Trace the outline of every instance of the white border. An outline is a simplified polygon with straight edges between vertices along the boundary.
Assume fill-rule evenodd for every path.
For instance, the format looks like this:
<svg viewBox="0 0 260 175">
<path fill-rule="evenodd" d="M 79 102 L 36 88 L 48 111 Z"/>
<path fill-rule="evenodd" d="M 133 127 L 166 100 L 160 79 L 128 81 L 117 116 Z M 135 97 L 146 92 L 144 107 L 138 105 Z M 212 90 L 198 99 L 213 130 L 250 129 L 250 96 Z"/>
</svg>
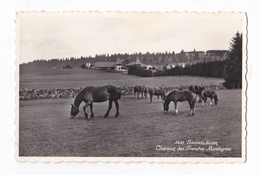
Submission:
<svg viewBox="0 0 260 175">
<path fill-rule="evenodd" d="M 23 157 L 19 156 L 19 144 L 15 144 L 16 150 L 16 160 L 27 162 L 25 161 L 34 162 L 38 161 L 43 162 L 58 162 L 62 161 L 69 162 L 106 162 L 138 162 L 177 163 L 185 163 L 189 162 L 196 163 L 226 163 L 245 162 L 245 155 L 246 149 L 245 145 L 246 137 L 246 123 L 245 119 L 246 119 L 245 113 L 246 109 L 246 93 L 247 83 L 245 79 L 246 72 L 247 52 L 246 48 L 247 42 L 246 38 L 247 34 L 246 28 L 247 26 L 247 21 L 246 14 L 242 13 L 233 13 L 241 18 L 243 22 L 242 26 L 243 40 L 243 49 L 242 72 L 243 78 L 242 101 L 242 105 L 241 114 L 242 112 L 241 121 L 241 132 L 241 158 L 233 157 L 222 158 L 218 157 L 209 158 L 199 157 L 137 157 Z M 86 17 L 90 16 L 100 15 L 102 12 L 95 13 L 89 12 L 61 12 L 57 13 L 49 12 L 25 12 L 23 13 L 17 13 L 16 24 L 16 29 L 17 33 L 16 40 L 16 58 L 16 82 L 18 83 L 16 87 L 16 124 L 16 143 L 19 143 L 19 87 L 19 65 L 20 47 L 19 43 L 20 33 L 20 17 L 32 17 L 36 15 L 42 15 L 50 17 L 62 16 L 65 17 L 77 16 L 78 17 Z M 113 12 L 104 12 L 107 16 L 119 14 Z M 200 13 L 206 17 L 214 13 Z M 231 13 L 216 12 L 222 15 L 230 15 Z M 132 12 L 126 13 L 122 12 L 125 15 L 136 14 Z M 179 15 L 183 14 L 184 15 L 188 12 L 178 12 Z M 176 12 L 172 12 L 171 14 L 176 16 Z M 198 13 L 191 13 L 191 15 L 195 15 Z M 154 15 L 154 13 L 146 13 L 149 14 Z"/>
<path fill-rule="evenodd" d="M 260 118 L 258 113 L 260 93 L 255 93 L 259 91 L 260 74 L 259 63 L 260 54 L 259 50 L 260 32 L 260 17 L 259 4 L 257 0 L 234 0 L 224 1 L 216 0 L 206 1 L 202 0 L 170 1 L 165 1 L 151 0 L 148 2 L 137 0 L 131 0 L 131 2 L 124 0 L 118 1 L 114 0 L 106 1 L 94 1 L 88 2 L 80 0 L 76 1 L 65 0 L 61 2 L 52 0 L 38 1 L 22 0 L 18 1 L 10 0 L 0 2 L 1 13 L 0 18 L 0 58 L 1 72 L 0 76 L 1 88 L 1 100 L 0 110 L 2 114 L 0 118 L 0 161 L 1 173 L 6 174 L 63 174 L 84 174 L 88 173 L 95 174 L 154 174 L 213 174 L 237 174 L 259 174 L 259 159 L 260 155 L 259 146 L 259 128 Z M 19 163 L 14 160 L 14 134 L 15 128 L 14 121 L 15 117 L 14 94 L 15 81 L 13 80 L 15 69 L 14 63 L 15 57 L 14 51 L 15 45 L 14 41 L 15 39 L 15 11 L 32 11 L 60 11 L 71 10 L 76 11 L 97 10 L 102 11 L 106 10 L 113 11 L 198 11 L 236 11 L 247 12 L 248 16 L 248 69 L 247 77 L 249 84 L 248 89 L 247 128 L 248 132 L 247 139 L 247 162 L 242 164 L 168 164 L 132 163 L 128 164 L 124 163 L 31 163 Z"/>
</svg>

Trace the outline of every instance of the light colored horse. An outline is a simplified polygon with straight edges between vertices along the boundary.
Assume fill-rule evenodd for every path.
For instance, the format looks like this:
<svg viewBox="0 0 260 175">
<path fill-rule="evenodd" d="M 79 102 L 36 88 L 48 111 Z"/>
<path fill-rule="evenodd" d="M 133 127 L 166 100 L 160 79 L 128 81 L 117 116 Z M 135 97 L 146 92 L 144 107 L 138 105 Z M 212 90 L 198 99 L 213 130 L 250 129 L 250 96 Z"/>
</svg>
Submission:
<svg viewBox="0 0 260 175">
<path fill-rule="evenodd" d="M 177 102 L 181 102 L 188 101 L 188 102 L 190 106 L 190 110 L 189 115 L 194 115 L 195 113 L 195 103 L 197 95 L 190 91 L 172 91 L 166 98 L 164 103 L 163 104 L 164 109 L 164 113 L 167 113 L 169 109 L 169 105 L 173 100 L 175 107 L 175 114 L 178 115 L 178 109 Z"/>
<path fill-rule="evenodd" d="M 155 87 L 157 88 L 149 88 L 150 102 L 152 103 L 153 94 L 154 95 L 156 95 L 159 101 L 159 97 L 160 95 L 163 102 L 165 99 L 165 93 L 163 89 L 161 88 Z"/>
<path fill-rule="evenodd" d="M 142 85 L 136 85 L 134 88 L 134 99 L 136 95 L 137 92 L 137 97 L 139 100 L 139 93 L 143 94 L 142 95 L 142 99 L 144 96 L 146 99 L 147 95 L 147 89 L 144 85 L 140 86 Z"/>
<path fill-rule="evenodd" d="M 213 97 L 215 102 L 216 107 L 218 103 L 218 98 L 216 92 L 211 90 L 203 90 L 201 94 L 202 94 L 201 97 L 204 102 L 204 103 L 202 101 L 202 105 L 204 105 L 205 102 L 206 105 L 207 98 L 210 98 L 210 105 L 212 106 L 213 105 L 212 101 Z"/>
</svg>

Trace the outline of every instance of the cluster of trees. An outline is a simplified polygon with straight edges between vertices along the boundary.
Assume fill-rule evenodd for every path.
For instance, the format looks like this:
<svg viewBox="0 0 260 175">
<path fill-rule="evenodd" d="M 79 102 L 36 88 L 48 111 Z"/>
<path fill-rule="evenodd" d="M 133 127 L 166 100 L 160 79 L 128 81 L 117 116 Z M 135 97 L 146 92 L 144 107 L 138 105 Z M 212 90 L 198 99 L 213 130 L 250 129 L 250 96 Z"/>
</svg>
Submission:
<svg viewBox="0 0 260 175">
<path fill-rule="evenodd" d="M 128 74 L 135 75 L 143 77 L 150 77 L 154 76 L 153 72 L 151 70 L 147 70 L 146 68 L 138 66 L 131 66 L 128 70 Z"/>
<path fill-rule="evenodd" d="M 220 78 L 224 76 L 224 73 L 225 61 L 213 61 L 211 62 L 202 62 L 190 65 L 185 66 L 184 68 L 180 67 L 178 67 L 174 70 L 169 70 L 169 74 L 175 75 L 174 74 L 184 75 L 199 76 L 212 77 L 216 77 Z"/>
<path fill-rule="evenodd" d="M 183 58 L 181 59 L 176 57 L 175 52 L 166 52 L 168 51 L 164 52 L 150 53 L 151 52 L 144 53 L 138 52 L 140 53 L 127 54 L 129 53 L 121 54 L 99 54 L 101 55 L 96 54 L 94 57 L 90 56 L 86 57 L 82 56 L 78 58 L 77 57 L 63 58 L 54 58 L 50 60 L 45 60 L 39 59 L 29 63 L 26 63 L 32 65 L 35 67 L 39 66 L 40 67 L 62 67 L 65 65 L 70 65 L 73 67 L 81 67 L 81 65 L 86 63 L 105 62 L 115 62 L 119 57 L 122 61 L 126 59 L 131 62 L 137 61 L 135 60 L 138 59 L 143 63 L 145 64 L 158 65 L 164 65 L 168 63 L 187 62 L 187 60 Z M 199 60 L 192 60 L 194 61 L 198 61 Z"/>
<path fill-rule="evenodd" d="M 182 51 L 176 55 L 174 51 L 170 52 L 162 52 L 152 53 L 148 52 L 144 53 L 138 52 L 140 53 L 127 54 L 129 53 L 119 54 L 121 53 L 115 54 L 97 54 L 94 56 L 87 56 L 64 58 L 53 58 L 50 60 L 45 60 L 39 59 L 29 63 L 27 63 L 36 67 L 38 66 L 43 67 L 63 67 L 63 65 L 65 65 L 69 64 L 73 67 L 79 67 L 83 64 L 87 63 L 104 62 L 114 62 L 119 58 L 123 60 L 127 59 L 128 61 L 133 62 L 137 60 L 135 59 L 139 59 L 142 63 L 146 64 L 155 65 L 164 65 L 168 63 L 193 63 L 205 61 L 208 61 L 208 59 L 199 56 L 200 52 L 195 51 L 195 50 L 190 52 L 186 52 Z M 217 50 L 219 51 L 213 51 L 222 53 L 224 51 Z M 212 50 L 209 52 L 213 52 Z M 203 54 L 205 55 L 204 51 Z M 189 56 L 187 55 L 192 54 Z"/>
<path fill-rule="evenodd" d="M 226 72 L 224 77 L 225 83 L 224 81 L 224 86 L 229 89 L 233 89 L 242 88 L 242 37 L 243 35 L 237 32 L 233 38 L 232 39 L 230 45 L 230 52 L 229 59 L 226 60 Z"/>
<path fill-rule="evenodd" d="M 179 76 L 183 75 L 196 76 L 215 77 L 219 78 L 224 77 L 225 69 L 225 61 L 214 61 L 212 62 L 202 62 L 190 65 L 186 65 L 185 67 L 177 66 L 171 69 L 159 70 L 155 71 L 149 70 L 139 66 L 135 66 L 130 68 L 129 67 L 128 74 L 136 75 L 144 77 L 161 76 Z"/>
<path fill-rule="evenodd" d="M 230 45 L 230 53 L 229 58 L 223 61 L 202 62 L 190 65 L 184 66 L 186 67 L 177 66 L 171 69 L 167 70 L 158 71 L 154 72 L 141 67 L 133 67 L 129 69 L 128 73 L 131 74 L 140 76 L 144 77 L 161 76 L 179 76 L 181 75 L 198 76 L 213 77 L 224 78 L 225 82 L 222 84 L 228 89 L 233 89 L 242 88 L 242 34 L 236 33 L 232 39 Z"/>
</svg>

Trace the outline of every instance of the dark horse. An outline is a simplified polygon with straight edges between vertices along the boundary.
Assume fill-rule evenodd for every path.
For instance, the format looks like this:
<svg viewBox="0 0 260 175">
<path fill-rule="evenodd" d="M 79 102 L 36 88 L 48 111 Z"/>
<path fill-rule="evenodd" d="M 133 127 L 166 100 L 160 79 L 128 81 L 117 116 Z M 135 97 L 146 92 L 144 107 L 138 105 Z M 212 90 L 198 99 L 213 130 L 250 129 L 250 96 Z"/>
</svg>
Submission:
<svg viewBox="0 0 260 175">
<path fill-rule="evenodd" d="M 86 103 L 84 107 L 83 108 L 86 119 L 90 118 L 86 112 L 86 109 L 89 105 L 90 107 L 91 113 L 90 117 L 94 117 L 93 108 L 93 103 L 96 102 L 104 102 L 108 100 L 109 100 L 109 104 L 108 109 L 104 117 L 107 117 L 112 107 L 112 102 L 114 102 L 116 107 L 116 112 L 115 117 L 119 116 L 119 106 L 118 99 L 122 98 L 121 97 L 121 93 L 119 89 L 114 86 L 110 85 L 105 85 L 107 86 L 103 86 L 97 87 L 89 86 L 83 89 L 76 97 L 73 104 L 71 104 L 71 118 L 73 118 L 77 115 L 79 111 L 79 107 L 82 102 L 84 102 Z"/>
<path fill-rule="evenodd" d="M 155 87 L 157 88 L 150 88 L 149 90 L 150 100 L 151 104 L 152 102 L 153 95 L 156 95 L 159 100 L 159 97 L 160 95 L 163 102 L 165 99 L 165 93 L 163 89 L 161 88 Z"/>
<path fill-rule="evenodd" d="M 203 101 L 201 99 L 201 95 L 202 91 L 206 88 L 205 87 L 196 85 L 191 85 L 190 87 L 189 85 L 189 90 L 197 95 L 199 95 L 199 103 Z"/>
<path fill-rule="evenodd" d="M 194 115 L 195 111 L 195 103 L 197 95 L 190 91 L 172 91 L 166 98 L 166 99 L 163 105 L 164 107 L 164 113 L 167 113 L 169 109 L 169 105 L 171 101 L 173 101 L 175 106 L 176 115 L 178 115 L 178 111 L 177 102 L 179 102 L 188 101 L 188 102 L 190 106 L 190 110 L 189 115 Z"/>
<path fill-rule="evenodd" d="M 147 89 L 144 85 L 140 86 L 142 85 L 136 85 L 134 88 L 134 99 L 137 92 L 137 96 L 139 100 L 139 93 L 143 94 L 142 95 L 142 99 L 144 96 L 146 99 L 147 95 Z"/>
<path fill-rule="evenodd" d="M 218 99 L 216 92 L 211 90 L 206 90 L 202 91 L 202 96 L 201 94 L 202 98 L 202 99 L 206 105 L 207 98 L 210 98 L 211 101 L 210 102 L 211 107 L 212 105 L 212 100 L 214 97 L 215 104 L 217 107 Z M 203 103 L 202 105 L 204 105 Z"/>
</svg>

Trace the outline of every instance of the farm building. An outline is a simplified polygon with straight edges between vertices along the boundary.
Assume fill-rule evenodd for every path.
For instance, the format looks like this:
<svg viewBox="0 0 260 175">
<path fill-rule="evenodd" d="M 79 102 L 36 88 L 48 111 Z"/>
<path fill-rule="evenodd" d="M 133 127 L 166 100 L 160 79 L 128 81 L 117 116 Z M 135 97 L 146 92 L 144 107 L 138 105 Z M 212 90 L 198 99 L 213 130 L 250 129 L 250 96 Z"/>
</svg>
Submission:
<svg viewBox="0 0 260 175">
<path fill-rule="evenodd" d="M 86 63 L 85 66 L 86 68 L 90 68 L 91 67 L 91 63 Z"/>
<path fill-rule="evenodd" d="M 115 69 L 116 65 L 115 67 L 115 62 L 96 62 L 95 64 L 94 62 L 94 67 L 97 69 Z"/>
<path fill-rule="evenodd" d="M 187 64 L 185 63 L 179 63 L 169 64 L 169 63 L 162 68 L 168 70 L 176 67 L 177 66 L 182 67 L 182 68 L 186 67 Z"/>
<path fill-rule="evenodd" d="M 130 62 L 127 60 L 122 60 L 118 58 L 116 62 L 98 62 L 94 63 L 94 68 L 99 69 L 105 70 L 109 70 L 124 71 L 126 67 L 126 65 Z"/>
<path fill-rule="evenodd" d="M 228 58 L 229 54 L 229 51 L 227 50 L 208 50 L 206 53 L 205 61 L 222 61 Z"/>
<path fill-rule="evenodd" d="M 146 65 L 141 62 L 139 58 L 137 58 L 136 61 L 128 63 L 126 66 L 128 67 L 132 66 L 136 66 L 147 67 L 147 65 Z"/>
<path fill-rule="evenodd" d="M 194 51 L 190 51 L 186 52 L 183 50 L 179 53 L 176 54 L 176 61 L 179 62 L 192 62 L 190 63 L 196 62 L 203 61 L 205 57 L 206 56 L 204 51 L 196 51 L 194 48 Z"/>
</svg>

